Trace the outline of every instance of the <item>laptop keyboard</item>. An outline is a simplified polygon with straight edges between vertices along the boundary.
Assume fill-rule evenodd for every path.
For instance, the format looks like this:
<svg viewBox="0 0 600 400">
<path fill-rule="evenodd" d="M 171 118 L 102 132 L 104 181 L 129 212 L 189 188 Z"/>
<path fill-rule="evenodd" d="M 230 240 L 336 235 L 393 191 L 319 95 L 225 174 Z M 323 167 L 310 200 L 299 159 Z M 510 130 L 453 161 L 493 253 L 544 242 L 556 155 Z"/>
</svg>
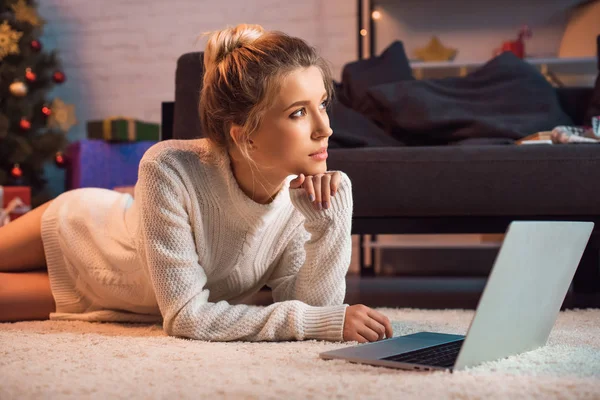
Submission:
<svg viewBox="0 0 600 400">
<path fill-rule="evenodd" d="M 414 351 L 400 354 L 384 358 L 382 360 L 394 361 L 415 364 L 445 367 L 452 367 L 454 364 L 465 339 Z"/>
</svg>

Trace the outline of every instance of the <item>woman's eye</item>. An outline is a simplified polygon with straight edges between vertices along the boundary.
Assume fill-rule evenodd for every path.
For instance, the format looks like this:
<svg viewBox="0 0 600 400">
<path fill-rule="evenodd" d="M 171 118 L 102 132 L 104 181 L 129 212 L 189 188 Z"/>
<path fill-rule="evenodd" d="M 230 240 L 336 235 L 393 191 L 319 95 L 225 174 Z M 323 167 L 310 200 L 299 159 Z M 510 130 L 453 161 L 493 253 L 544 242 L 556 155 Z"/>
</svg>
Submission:
<svg viewBox="0 0 600 400">
<path fill-rule="evenodd" d="M 290 115 L 291 118 L 298 118 L 303 116 L 306 115 L 306 110 L 305 108 L 301 108 Z M 325 99 L 320 105 L 320 106 L 322 109 L 326 109 L 329 104 L 329 99 Z"/>
<path fill-rule="evenodd" d="M 305 109 L 304 108 L 297 110 L 297 111 L 290 115 L 290 117 L 295 118 L 303 116 L 305 113 Z"/>
</svg>

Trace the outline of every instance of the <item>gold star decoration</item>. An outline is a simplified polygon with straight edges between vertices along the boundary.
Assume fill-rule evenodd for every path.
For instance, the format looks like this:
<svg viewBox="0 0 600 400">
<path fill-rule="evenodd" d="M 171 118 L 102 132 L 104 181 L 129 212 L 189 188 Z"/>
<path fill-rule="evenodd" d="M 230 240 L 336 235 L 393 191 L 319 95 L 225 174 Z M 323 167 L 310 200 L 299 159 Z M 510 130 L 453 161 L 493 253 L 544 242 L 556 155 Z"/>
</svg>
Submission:
<svg viewBox="0 0 600 400">
<path fill-rule="evenodd" d="M 51 108 L 51 114 L 47 121 L 48 127 L 57 128 L 65 132 L 67 132 L 71 127 L 77 123 L 75 115 L 74 105 L 68 105 L 64 103 L 60 98 L 56 98 L 52 101 Z"/>
<path fill-rule="evenodd" d="M 448 61 L 454 59 L 457 53 L 456 49 L 444 47 L 440 41 L 436 36 L 433 36 L 429 42 L 425 47 L 421 48 L 415 49 L 414 53 L 417 58 L 421 60 L 426 62 L 441 61 Z"/>
<path fill-rule="evenodd" d="M 20 54 L 20 49 L 18 43 L 24 32 L 18 32 L 12 29 L 8 22 L 4 21 L 0 26 L 0 61 L 9 54 Z"/>
<path fill-rule="evenodd" d="M 36 28 L 45 22 L 39 17 L 35 8 L 28 5 L 25 0 L 18 0 L 17 4 L 11 6 L 15 13 L 16 20 L 23 22 L 27 22 Z"/>
</svg>

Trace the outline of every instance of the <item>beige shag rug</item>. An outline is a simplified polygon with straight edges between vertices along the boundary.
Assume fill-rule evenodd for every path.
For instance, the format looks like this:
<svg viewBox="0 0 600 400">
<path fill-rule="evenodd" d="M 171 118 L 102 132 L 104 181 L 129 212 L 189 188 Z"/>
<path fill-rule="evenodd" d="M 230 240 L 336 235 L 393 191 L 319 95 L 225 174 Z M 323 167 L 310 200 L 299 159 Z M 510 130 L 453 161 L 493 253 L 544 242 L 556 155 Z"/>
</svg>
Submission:
<svg viewBox="0 0 600 400">
<path fill-rule="evenodd" d="M 489 363 L 462 372 L 413 372 L 353 364 L 338 360 L 326 361 L 318 359 L 318 353 L 352 344 L 315 341 L 268 343 L 232 343 L 204 342 L 167 337 L 158 325 L 133 325 L 43 321 L 0 324 L 0 399 L 204 399 L 318 399 L 339 398 L 382 399 L 495 398 L 499 399 L 520 398 L 600 399 L 600 309 L 561 312 L 546 347 L 528 353 Z M 456 310 L 428 310 L 380 308 L 393 322 L 395 336 L 426 330 L 465 334 L 474 311 Z"/>
</svg>

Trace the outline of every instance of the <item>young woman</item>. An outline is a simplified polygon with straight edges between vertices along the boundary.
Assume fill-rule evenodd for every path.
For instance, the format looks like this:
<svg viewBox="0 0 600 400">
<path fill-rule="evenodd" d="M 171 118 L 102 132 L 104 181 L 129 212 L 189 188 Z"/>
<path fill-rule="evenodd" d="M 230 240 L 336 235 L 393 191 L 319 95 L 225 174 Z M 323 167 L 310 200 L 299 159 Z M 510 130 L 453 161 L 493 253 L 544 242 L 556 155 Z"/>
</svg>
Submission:
<svg viewBox="0 0 600 400">
<path fill-rule="evenodd" d="M 365 306 L 344 304 L 345 279 L 351 256 L 352 187 L 348 176 L 339 171 L 326 171 L 327 143 L 332 133 L 325 108 L 332 94 L 332 76 L 325 61 L 303 40 L 254 25 L 241 25 L 211 34 L 204 55 L 205 74 L 199 112 L 206 138 L 160 142 L 147 151 L 140 164 L 134 199 L 129 195 L 103 189 L 86 188 L 67 192 L 0 229 L 0 321 L 36 319 L 132 322 L 160 322 L 168 335 L 215 341 L 260 341 L 318 339 L 336 341 L 375 341 L 392 336 L 391 324 L 386 316 Z M 243 304 L 266 284 L 272 289 L 274 303 L 266 308 Z M 47 264 L 47 270 L 35 270 Z"/>
</svg>

